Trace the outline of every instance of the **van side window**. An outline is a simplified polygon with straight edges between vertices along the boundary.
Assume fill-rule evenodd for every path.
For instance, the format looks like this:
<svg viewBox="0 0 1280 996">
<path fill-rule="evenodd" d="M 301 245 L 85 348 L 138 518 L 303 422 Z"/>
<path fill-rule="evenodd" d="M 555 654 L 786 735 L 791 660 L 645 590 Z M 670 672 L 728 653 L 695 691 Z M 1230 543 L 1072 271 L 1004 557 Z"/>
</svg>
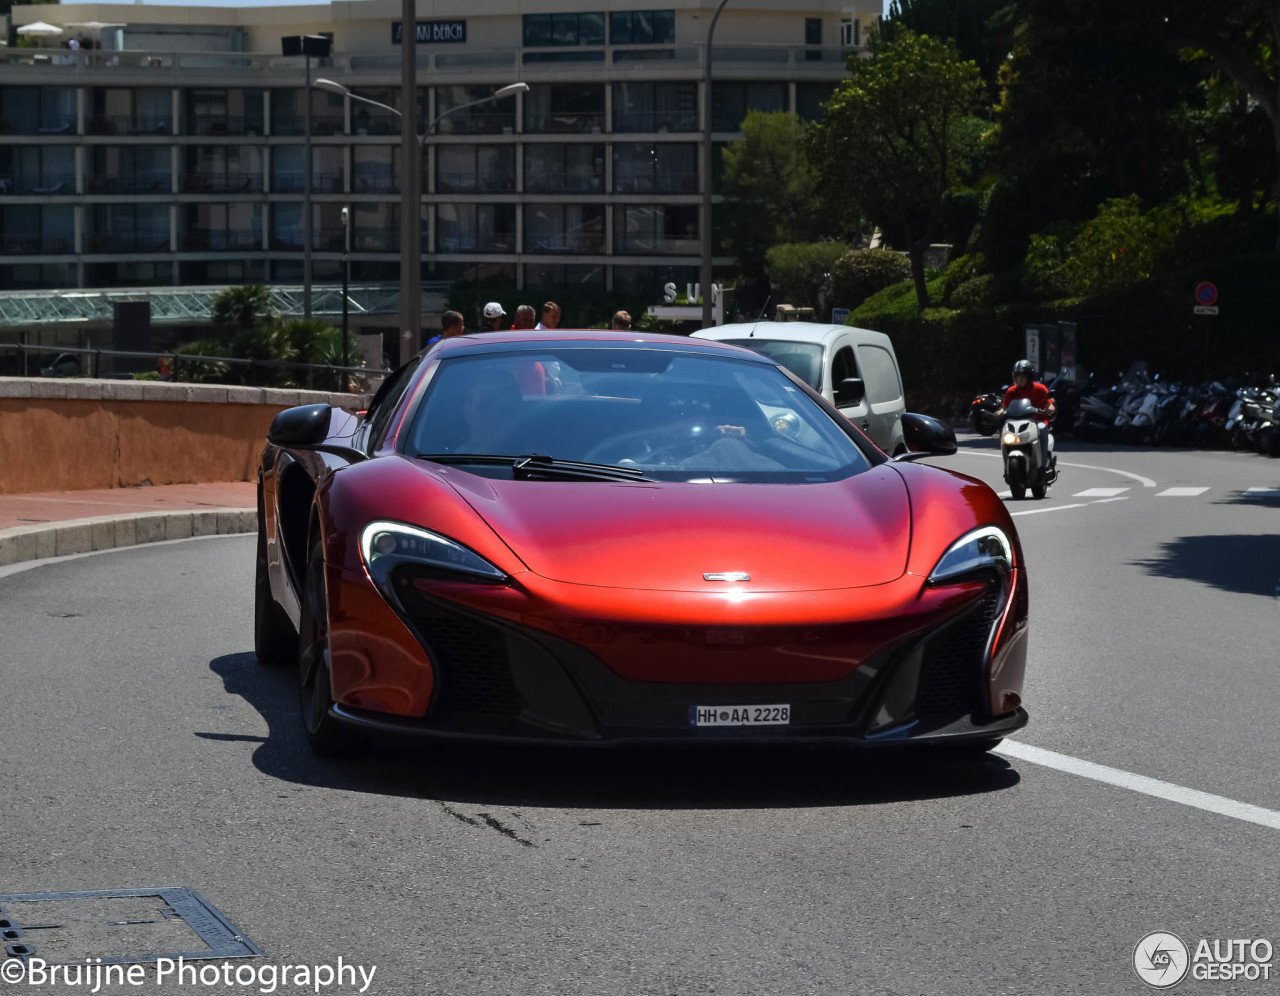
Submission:
<svg viewBox="0 0 1280 996">
<path fill-rule="evenodd" d="M 891 354 L 881 347 L 872 345 L 860 345 L 858 349 L 858 357 L 864 371 L 866 386 L 866 396 L 869 404 L 876 404 L 899 401 L 902 397 L 902 391 L 896 364 Z"/>
<path fill-rule="evenodd" d="M 852 347 L 846 346 L 837 351 L 833 359 L 832 376 L 832 391 L 837 390 L 844 379 L 859 377 Z"/>
</svg>

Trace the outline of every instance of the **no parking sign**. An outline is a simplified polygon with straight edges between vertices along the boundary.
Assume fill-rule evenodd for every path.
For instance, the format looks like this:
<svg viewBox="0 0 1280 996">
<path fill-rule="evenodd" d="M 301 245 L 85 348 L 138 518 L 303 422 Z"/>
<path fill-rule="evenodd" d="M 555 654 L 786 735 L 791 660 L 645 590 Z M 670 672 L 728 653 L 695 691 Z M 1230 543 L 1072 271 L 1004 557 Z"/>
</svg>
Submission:
<svg viewBox="0 0 1280 996">
<path fill-rule="evenodd" d="M 1198 283 L 1194 292 L 1195 305 L 1194 313 L 1198 315 L 1216 315 L 1220 312 L 1217 306 L 1218 290 L 1215 284 L 1207 281 Z"/>
</svg>

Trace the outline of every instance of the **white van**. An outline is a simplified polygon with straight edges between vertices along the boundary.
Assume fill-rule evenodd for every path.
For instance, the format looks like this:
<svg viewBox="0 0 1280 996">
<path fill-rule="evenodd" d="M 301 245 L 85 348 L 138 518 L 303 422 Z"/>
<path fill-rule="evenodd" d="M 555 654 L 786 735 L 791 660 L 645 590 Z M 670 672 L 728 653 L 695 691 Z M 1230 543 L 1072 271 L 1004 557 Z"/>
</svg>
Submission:
<svg viewBox="0 0 1280 996">
<path fill-rule="evenodd" d="M 756 322 L 715 327 L 694 332 L 691 337 L 728 342 L 758 351 L 795 374 L 824 396 L 886 452 L 895 456 L 906 450 L 901 422 L 905 407 L 901 375 L 890 338 L 886 334 L 848 326 L 801 322 Z"/>
</svg>

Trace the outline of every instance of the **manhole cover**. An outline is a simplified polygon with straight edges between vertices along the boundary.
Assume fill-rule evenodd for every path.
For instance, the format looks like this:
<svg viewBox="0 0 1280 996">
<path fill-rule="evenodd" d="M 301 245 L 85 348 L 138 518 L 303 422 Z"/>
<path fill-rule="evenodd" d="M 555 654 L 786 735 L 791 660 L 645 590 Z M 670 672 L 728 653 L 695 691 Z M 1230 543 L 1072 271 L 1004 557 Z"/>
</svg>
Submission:
<svg viewBox="0 0 1280 996">
<path fill-rule="evenodd" d="M 100 960 L 101 964 L 129 964 L 151 962 L 164 958 L 194 960 L 260 956 L 262 952 L 193 889 L 181 888 L 0 895 L 0 935 L 8 955 L 36 957 L 51 965 Z"/>
</svg>

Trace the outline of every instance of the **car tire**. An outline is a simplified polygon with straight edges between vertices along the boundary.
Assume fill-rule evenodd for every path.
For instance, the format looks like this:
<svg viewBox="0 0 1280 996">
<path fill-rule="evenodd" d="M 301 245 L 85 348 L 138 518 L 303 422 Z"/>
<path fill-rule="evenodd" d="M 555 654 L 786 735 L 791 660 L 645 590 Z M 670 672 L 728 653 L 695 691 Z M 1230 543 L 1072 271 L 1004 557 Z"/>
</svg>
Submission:
<svg viewBox="0 0 1280 996">
<path fill-rule="evenodd" d="M 272 594 L 269 579 L 267 560 L 265 517 L 262 513 L 262 504 L 260 496 L 254 591 L 254 648 L 259 663 L 265 666 L 276 667 L 297 661 L 298 652 L 298 637 L 291 622 Z"/>
<path fill-rule="evenodd" d="M 304 734 L 313 753 L 319 756 L 335 756 L 345 752 L 352 746 L 349 731 L 328 712 L 333 703 L 331 690 L 328 612 L 322 544 L 318 541 L 313 544 L 308 560 L 303 588 L 298 648 L 299 703 Z"/>
</svg>

